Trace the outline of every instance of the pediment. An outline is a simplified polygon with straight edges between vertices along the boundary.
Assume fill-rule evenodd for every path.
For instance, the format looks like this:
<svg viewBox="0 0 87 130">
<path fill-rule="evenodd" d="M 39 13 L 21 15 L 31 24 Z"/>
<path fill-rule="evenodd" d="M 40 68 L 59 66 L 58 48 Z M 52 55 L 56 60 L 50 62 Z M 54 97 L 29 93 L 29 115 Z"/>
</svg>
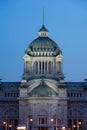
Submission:
<svg viewBox="0 0 87 130">
<path fill-rule="evenodd" d="M 28 93 L 32 92 L 31 91 L 39 86 L 40 86 L 40 85 L 42 81 L 42 79 L 37 79 L 39 80 L 33 80 L 28 82 L 28 87 L 29 85 L 28 89 Z M 58 89 L 57 88 L 55 80 L 54 82 L 51 80 L 43 79 L 45 84 L 45 86 L 49 87 L 51 89 L 55 92 L 58 93 Z"/>
</svg>

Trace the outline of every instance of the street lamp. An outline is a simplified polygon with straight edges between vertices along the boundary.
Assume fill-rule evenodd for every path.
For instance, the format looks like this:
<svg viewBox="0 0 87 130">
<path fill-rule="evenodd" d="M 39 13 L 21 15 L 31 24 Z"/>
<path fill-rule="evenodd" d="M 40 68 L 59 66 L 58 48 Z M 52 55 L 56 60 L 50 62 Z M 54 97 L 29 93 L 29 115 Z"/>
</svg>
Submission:
<svg viewBox="0 0 87 130">
<path fill-rule="evenodd" d="M 5 126 L 5 130 L 7 130 L 7 122 L 5 121 L 3 121 L 3 125 Z"/>
<path fill-rule="evenodd" d="M 80 125 L 83 123 L 80 121 L 77 123 Z"/>
<path fill-rule="evenodd" d="M 27 128 L 26 129 L 28 130 L 30 126 L 31 128 L 32 126 L 33 120 L 33 116 L 32 118 L 31 116 L 27 118 Z"/>
<path fill-rule="evenodd" d="M 78 128 L 79 130 L 82 124 L 82 121 L 80 119 L 78 122 Z"/>
<path fill-rule="evenodd" d="M 73 128 L 76 128 L 76 125 L 74 123 Z"/>
<path fill-rule="evenodd" d="M 12 127 L 12 125 L 10 123 L 9 126 L 10 130 Z"/>
</svg>

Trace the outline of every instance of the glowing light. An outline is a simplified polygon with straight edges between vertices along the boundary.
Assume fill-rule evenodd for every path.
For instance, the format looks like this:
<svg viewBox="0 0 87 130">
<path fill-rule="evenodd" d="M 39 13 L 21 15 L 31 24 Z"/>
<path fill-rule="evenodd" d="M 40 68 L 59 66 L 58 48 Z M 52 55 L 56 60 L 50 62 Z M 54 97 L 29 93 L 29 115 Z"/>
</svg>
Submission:
<svg viewBox="0 0 87 130">
<path fill-rule="evenodd" d="M 13 125 L 9 125 L 10 129 L 12 126 Z"/>
<path fill-rule="evenodd" d="M 6 125 L 6 122 L 4 120 L 3 125 Z"/>
<path fill-rule="evenodd" d="M 62 126 L 62 130 L 65 130 L 65 126 Z"/>
<path fill-rule="evenodd" d="M 49 120 L 52 122 L 55 120 L 52 118 Z"/>
<path fill-rule="evenodd" d="M 25 130 L 26 128 L 26 126 L 19 126 L 18 125 L 17 130 Z"/>
<path fill-rule="evenodd" d="M 31 118 L 28 120 L 31 122 L 34 120 Z"/>
<path fill-rule="evenodd" d="M 80 125 L 83 123 L 81 121 L 77 123 Z"/>
<path fill-rule="evenodd" d="M 73 125 L 73 128 L 76 128 L 76 125 Z"/>
</svg>

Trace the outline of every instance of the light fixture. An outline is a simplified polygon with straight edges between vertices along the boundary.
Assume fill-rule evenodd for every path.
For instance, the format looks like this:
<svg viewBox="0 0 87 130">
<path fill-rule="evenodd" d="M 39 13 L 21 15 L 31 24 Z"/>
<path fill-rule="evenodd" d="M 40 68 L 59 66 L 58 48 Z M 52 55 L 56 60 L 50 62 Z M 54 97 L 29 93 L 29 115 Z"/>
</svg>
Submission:
<svg viewBox="0 0 87 130">
<path fill-rule="evenodd" d="M 13 126 L 10 124 L 9 127 L 10 128 Z"/>
<path fill-rule="evenodd" d="M 65 126 L 62 126 L 62 130 L 65 130 Z"/>
<path fill-rule="evenodd" d="M 17 130 L 26 130 L 26 126 L 19 126 L 18 125 Z"/>
<path fill-rule="evenodd" d="M 31 122 L 34 120 L 31 118 L 28 120 Z"/>
<path fill-rule="evenodd" d="M 76 125 L 73 125 L 73 128 L 76 128 Z"/>
<path fill-rule="evenodd" d="M 54 120 L 54 118 L 51 118 L 50 121 L 53 122 Z"/>
<path fill-rule="evenodd" d="M 3 121 L 3 125 L 6 125 L 6 121 Z"/>
</svg>

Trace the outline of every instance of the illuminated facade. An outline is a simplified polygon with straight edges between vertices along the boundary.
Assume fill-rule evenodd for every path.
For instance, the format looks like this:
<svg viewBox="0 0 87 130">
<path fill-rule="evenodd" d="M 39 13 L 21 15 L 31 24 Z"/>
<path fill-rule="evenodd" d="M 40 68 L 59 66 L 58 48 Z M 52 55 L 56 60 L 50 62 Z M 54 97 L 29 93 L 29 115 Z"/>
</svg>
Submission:
<svg viewBox="0 0 87 130">
<path fill-rule="evenodd" d="M 48 31 L 44 25 L 43 24 L 41 28 L 39 31 L 39 36 L 34 40 L 30 43 L 25 52 L 23 57 L 24 63 L 24 71 L 22 77 L 22 81 L 18 83 L 7 83 L 1 82 L 0 87 L 0 111 L 1 115 L 0 122 L 5 124 L 2 124 L 0 130 L 4 130 L 7 126 L 7 130 L 15 130 L 19 124 L 21 126 L 26 126 L 26 130 L 60 130 L 64 129 L 69 130 L 87 130 L 87 120 L 86 122 L 87 116 L 87 82 L 79 82 L 81 83 L 75 82 L 65 82 L 64 78 L 63 69 L 63 60 L 64 60 L 61 49 L 59 47 L 55 41 L 48 37 Z"/>
</svg>

